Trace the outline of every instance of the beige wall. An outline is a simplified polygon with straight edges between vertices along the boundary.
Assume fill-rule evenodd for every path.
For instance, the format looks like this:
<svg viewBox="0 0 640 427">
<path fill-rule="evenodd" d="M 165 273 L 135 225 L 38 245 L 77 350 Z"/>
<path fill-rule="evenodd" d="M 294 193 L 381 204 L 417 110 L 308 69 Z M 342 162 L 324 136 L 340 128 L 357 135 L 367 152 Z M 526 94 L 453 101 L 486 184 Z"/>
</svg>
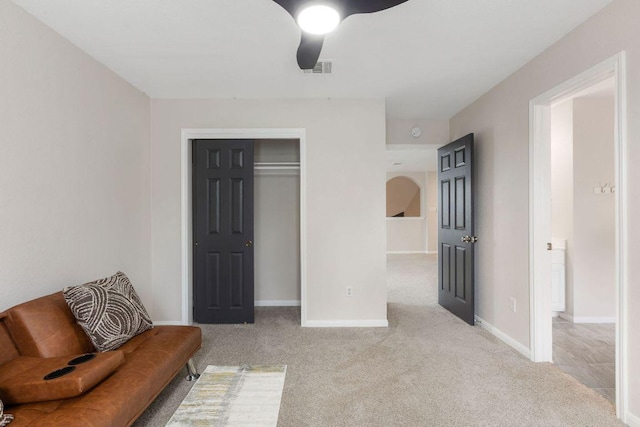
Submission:
<svg viewBox="0 0 640 427">
<path fill-rule="evenodd" d="M 427 234 L 424 218 L 387 218 L 387 252 L 392 253 L 426 253 L 426 232 Z"/>
<path fill-rule="evenodd" d="M 294 302 L 300 300 L 300 218 L 299 175 L 268 175 L 255 175 L 254 186 L 254 228 L 255 301 L 287 301 Z"/>
<path fill-rule="evenodd" d="M 103 277 L 121 270 L 128 274 L 146 306 L 152 309 L 152 293 L 150 279 L 150 196 L 149 137 L 150 101 L 146 96 L 11 2 L 0 0 L 0 218 L 0 311 L 20 302 L 60 290 L 65 286 Z"/>
<path fill-rule="evenodd" d="M 160 319 L 174 322 L 181 318 L 181 179 L 180 148 L 181 128 L 306 128 L 307 160 L 306 204 L 307 212 L 307 296 L 309 321 L 369 320 L 386 321 L 385 244 L 385 109 L 383 100 L 172 100 L 154 99 L 152 103 L 152 181 L 153 185 L 152 236 L 154 308 Z M 346 287 L 353 287 L 353 297 L 346 297 Z"/>
<path fill-rule="evenodd" d="M 640 286 L 635 286 L 635 278 L 640 277 L 640 263 L 632 261 L 640 258 L 640 229 L 635 222 L 640 216 L 640 199 L 637 195 L 640 178 L 640 169 L 633 167 L 635 158 L 640 160 L 640 78 L 640 0 L 616 0 L 451 119 L 451 138 L 455 139 L 473 131 L 476 136 L 478 237 L 476 273 L 478 315 L 497 328 L 528 348 L 529 341 L 528 202 L 529 149 L 528 106 L 530 100 L 600 62 L 624 50 L 627 54 L 628 152 L 628 210 L 629 226 L 626 232 L 629 265 L 624 273 L 630 281 L 627 297 L 628 306 L 632 308 L 640 304 Z M 640 359 L 640 310 L 630 309 L 628 321 L 629 401 L 631 413 L 640 416 L 640 365 L 632 362 Z M 516 297 L 518 310 L 515 314 L 509 311 L 509 297 Z"/>
<path fill-rule="evenodd" d="M 613 194 L 593 194 L 593 187 L 613 183 L 615 174 L 614 163 L 614 98 L 592 98 L 576 98 L 573 102 L 574 170 L 574 317 L 614 318 L 616 314 L 615 295 L 615 199 Z"/>
<path fill-rule="evenodd" d="M 573 237 L 574 233 L 573 186 L 574 175 L 573 170 L 573 100 L 568 100 L 551 107 L 551 185 L 552 199 L 551 203 L 552 215 L 552 238 L 558 238 L 566 240 L 565 260 L 565 293 L 566 299 L 564 312 L 572 316 L 574 312 L 573 285 L 573 258 L 574 244 Z"/>
<path fill-rule="evenodd" d="M 438 216 L 437 212 L 438 202 L 438 195 L 437 172 L 428 172 L 427 177 L 427 189 L 426 204 L 427 218 L 428 252 L 438 252 Z"/>
</svg>

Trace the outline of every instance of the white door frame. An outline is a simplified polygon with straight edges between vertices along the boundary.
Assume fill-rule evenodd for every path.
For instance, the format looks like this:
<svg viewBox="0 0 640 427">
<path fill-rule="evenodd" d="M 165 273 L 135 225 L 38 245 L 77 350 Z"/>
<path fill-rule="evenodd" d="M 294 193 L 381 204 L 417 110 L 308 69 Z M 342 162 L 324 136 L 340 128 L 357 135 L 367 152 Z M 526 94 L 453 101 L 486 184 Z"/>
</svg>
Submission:
<svg viewBox="0 0 640 427">
<path fill-rule="evenodd" d="M 552 103 L 565 99 L 592 85 L 611 77 L 615 77 L 615 130 L 614 143 L 615 147 L 616 223 L 615 279 L 617 318 L 616 329 L 616 400 L 617 416 L 625 421 L 628 402 L 627 311 L 626 298 L 628 291 L 627 260 L 627 242 L 628 236 L 627 207 L 628 195 L 627 191 L 626 80 L 625 53 L 621 52 L 573 78 L 531 100 L 529 123 L 530 172 L 529 243 L 530 265 L 530 339 L 531 359 L 536 362 L 552 362 L 552 337 L 550 259 L 546 244 L 551 238 L 550 119 L 550 107 Z"/>
<path fill-rule="evenodd" d="M 182 324 L 189 325 L 193 323 L 193 297 L 192 293 L 193 283 L 192 222 L 192 148 L 191 140 L 196 139 L 298 139 L 300 144 L 300 266 L 301 300 L 301 326 L 307 326 L 306 275 L 306 258 L 307 248 L 306 223 L 307 219 L 306 206 L 306 134 L 305 129 L 182 129 L 181 134 L 181 239 L 182 268 L 181 295 L 182 300 L 181 319 Z"/>
</svg>

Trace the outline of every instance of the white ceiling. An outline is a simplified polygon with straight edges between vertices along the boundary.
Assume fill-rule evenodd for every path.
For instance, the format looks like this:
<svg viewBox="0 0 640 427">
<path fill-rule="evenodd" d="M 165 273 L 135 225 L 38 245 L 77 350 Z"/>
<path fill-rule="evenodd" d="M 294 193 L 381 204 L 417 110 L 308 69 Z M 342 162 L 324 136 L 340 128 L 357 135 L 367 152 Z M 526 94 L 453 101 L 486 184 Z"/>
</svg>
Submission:
<svg viewBox="0 0 640 427">
<path fill-rule="evenodd" d="M 289 14 L 271 0 L 13 0 L 18 4 L 150 96 L 156 98 L 286 98 L 326 97 L 347 98 L 386 98 L 388 118 L 423 118 L 448 119 L 612 0 L 413 0 L 376 14 L 350 16 L 326 39 L 321 58 L 335 60 L 332 76 L 307 75 L 299 70 L 295 58 L 300 31 Z"/>
</svg>

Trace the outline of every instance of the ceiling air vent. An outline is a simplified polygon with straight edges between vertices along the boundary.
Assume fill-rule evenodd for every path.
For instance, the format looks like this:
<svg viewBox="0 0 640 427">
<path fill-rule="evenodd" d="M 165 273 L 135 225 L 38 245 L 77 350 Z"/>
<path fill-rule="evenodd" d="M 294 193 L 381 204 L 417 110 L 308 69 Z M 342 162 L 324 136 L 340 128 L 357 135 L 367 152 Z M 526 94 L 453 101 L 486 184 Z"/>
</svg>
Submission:
<svg viewBox="0 0 640 427">
<path fill-rule="evenodd" d="M 332 72 L 332 64 L 334 64 L 330 61 L 318 61 L 313 69 L 306 69 L 305 68 L 304 73 L 313 74 L 331 74 Z"/>
</svg>

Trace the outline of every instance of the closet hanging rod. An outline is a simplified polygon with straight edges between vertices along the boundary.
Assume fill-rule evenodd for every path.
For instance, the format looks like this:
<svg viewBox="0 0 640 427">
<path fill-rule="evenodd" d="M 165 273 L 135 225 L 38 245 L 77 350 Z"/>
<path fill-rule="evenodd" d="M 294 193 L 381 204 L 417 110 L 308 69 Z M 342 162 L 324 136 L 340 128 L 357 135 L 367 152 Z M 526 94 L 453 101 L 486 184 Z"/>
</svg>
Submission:
<svg viewBox="0 0 640 427">
<path fill-rule="evenodd" d="M 271 169 L 274 170 L 279 170 L 290 169 L 295 170 L 300 169 L 300 162 L 255 162 L 254 165 L 254 169 L 261 170 Z"/>
</svg>

